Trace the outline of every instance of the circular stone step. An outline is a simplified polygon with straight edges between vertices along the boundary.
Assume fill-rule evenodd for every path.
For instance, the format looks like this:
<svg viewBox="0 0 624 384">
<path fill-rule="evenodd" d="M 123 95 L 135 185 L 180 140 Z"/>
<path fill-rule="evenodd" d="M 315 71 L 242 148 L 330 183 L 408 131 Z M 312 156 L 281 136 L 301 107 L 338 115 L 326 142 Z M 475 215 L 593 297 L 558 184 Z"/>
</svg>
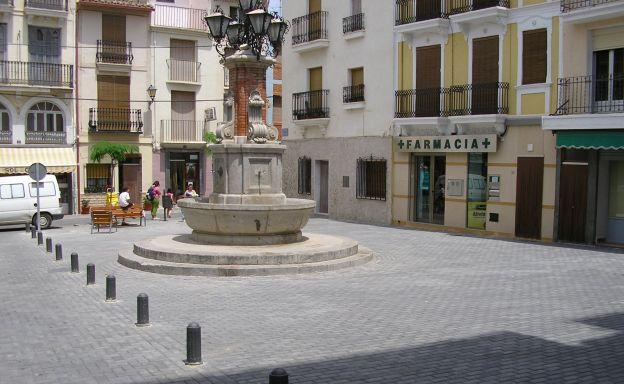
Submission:
<svg viewBox="0 0 624 384">
<path fill-rule="evenodd" d="M 297 264 L 261 265 L 217 265 L 176 263 L 143 258 L 129 251 L 123 251 L 119 253 L 118 262 L 127 267 L 148 272 L 170 275 L 227 277 L 238 276 L 261 276 L 295 274 L 330 271 L 364 264 L 373 259 L 373 251 L 360 247 L 358 253 L 350 256 L 334 260 Z"/>
<path fill-rule="evenodd" d="M 182 235 L 169 235 L 138 242 L 134 244 L 134 254 L 142 258 L 165 262 L 189 264 L 243 266 L 298 264 L 314 263 L 346 258 L 358 254 L 358 242 L 347 238 L 318 234 L 306 234 L 303 241 L 295 243 L 276 245 L 244 246 L 211 245 L 198 243 L 188 234 Z"/>
</svg>

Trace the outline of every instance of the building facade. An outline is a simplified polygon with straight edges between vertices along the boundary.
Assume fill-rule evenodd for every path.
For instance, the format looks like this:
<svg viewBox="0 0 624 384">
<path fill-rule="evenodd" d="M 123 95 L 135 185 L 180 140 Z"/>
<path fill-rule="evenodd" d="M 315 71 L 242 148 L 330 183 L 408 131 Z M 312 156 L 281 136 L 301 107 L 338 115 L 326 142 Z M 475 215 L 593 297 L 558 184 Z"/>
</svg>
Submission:
<svg viewBox="0 0 624 384">
<path fill-rule="evenodd" d="M 561 32 L 559 41 L 561 56 L 557 89 L 557 107 L 553 114 L 543 118 L 543 128 L 547 134 L 556 136 L 557 155 L 554 236 L 560 241 L 596 244 L 624 244 L 624 1 L 615 1 L 592 3 L 568 0 L 562 0 L 560 11 Z"/>
<path fill-rule="evenodd" d="M 14 1 L 3 1 L 0 8 L 0 175 L 27 174 L 27 166 L 38 161 L 47 164 L 48 172 L 57 175 L 61 196 L 61 203 L 64 213 L 72 213 L 75 209 L 77 185 L 74 118 L 74 60 L 75 2 L 70 0 L 36 0 Z"/>
<path fill-rule="evenodd" d="M 393 97 L 392 62 L 392 32 L 393 7 L 371 0 L 358 1 L 299 0 L 282 2 L 283 16 L 291 22 L 290 39 L 283 44 L 283 95 L 286 99 L 283 105 L 283 142 L 288 147 L 284 156 L 284 191 L 289 196 L 316 200 L 316 213 L 335 219 L 387 224 L 391 223 L 392 184 L 391 141 L 389 136 L 392 120 Z"/>
</svg>

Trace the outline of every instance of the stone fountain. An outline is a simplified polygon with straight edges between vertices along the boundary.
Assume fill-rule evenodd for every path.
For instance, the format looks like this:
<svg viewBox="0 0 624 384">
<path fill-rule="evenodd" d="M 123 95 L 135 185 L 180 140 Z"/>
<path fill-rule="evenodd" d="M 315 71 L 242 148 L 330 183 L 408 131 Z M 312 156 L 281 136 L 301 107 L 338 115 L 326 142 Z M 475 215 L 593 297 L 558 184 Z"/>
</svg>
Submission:
<svg viewBox="0 0 624 384">
<path fill-rule="evenodd" d="M 182 199 L 177 201 L 192 232 L 160 237 L 135 243 L 132 251 L 119 252 L 118 262 L 128 267 L 149 272 L 174 275 L 232 276 L 271 275 L 327 271 L 363 264 L 374 258 L 371 251 L 359 246 L 356 241 L 341 237 L 301 232 L 315 206 L 315 201 L 287 198 L 282 191 L 282 155 L 286 147 L 277 143 L 277 129 L 264 123 L 265 69 L 274 63 L 272 59 L 255 55 L 248 51 L 239 51 L 225 58 L 225 65 L 230 71 L 230 87 L 235 90 L 234 98 L 235 120 L 219 126 L 217 130 L 218 144 L 210 145 L 213 159 L 213 193 L 207 198 Z"/>
</svg>

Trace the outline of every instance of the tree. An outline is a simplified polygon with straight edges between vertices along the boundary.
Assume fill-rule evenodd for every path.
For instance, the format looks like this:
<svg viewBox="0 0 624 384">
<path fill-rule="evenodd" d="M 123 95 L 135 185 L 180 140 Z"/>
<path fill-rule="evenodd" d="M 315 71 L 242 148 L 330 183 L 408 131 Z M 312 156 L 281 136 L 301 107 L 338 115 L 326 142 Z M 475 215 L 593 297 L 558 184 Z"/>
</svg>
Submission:
<svg viewBox="0 0 624 384">
<path fill-rule="evenodd" d="M 99 142 L 90 147 L 89 157 L 91 161 L 100 163 L 103 158 L 108 155 L 111 158 L 110 171 L 111 182 L 110 183 L 112 189 L 114 180 L 113 173 L 114 166 L 122 162 L 126 159 L 126 154 L 135 153 L 139 151 L 138 145 L 130 144 L 114 143 L 103 141 L 104 142 Z"/>
</svg>

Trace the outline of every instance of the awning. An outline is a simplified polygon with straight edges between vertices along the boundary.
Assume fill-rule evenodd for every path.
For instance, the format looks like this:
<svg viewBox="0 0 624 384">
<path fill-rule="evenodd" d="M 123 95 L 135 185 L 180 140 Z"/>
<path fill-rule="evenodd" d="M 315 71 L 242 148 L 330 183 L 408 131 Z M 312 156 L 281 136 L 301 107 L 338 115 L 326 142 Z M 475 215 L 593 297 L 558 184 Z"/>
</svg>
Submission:
<svg viewBox="0 0 624 384">
<path fill-rule="evenodd" d="M 599 130 L 591 131 L 582 130 L 578 131 L 574 130 L 568 131 L 557 131 L 556 136 L 557 134 L 556 144 L 557 148 L 591 149 L 615 150 L 620 149 L 624 149 L 624 131 Z"/>
<path fill-rule="evenodd" d="M 47 167 L 49 173 L 55 174 L 62 173 L 70 173 L 74 171 L 76 164 L 76 158 L 72 148 L 25 148 L 0 148 L 0 174 L 27 174 L 27 168 L 32 164 L 37 162 L 41 163 Z"/>
</svg>

